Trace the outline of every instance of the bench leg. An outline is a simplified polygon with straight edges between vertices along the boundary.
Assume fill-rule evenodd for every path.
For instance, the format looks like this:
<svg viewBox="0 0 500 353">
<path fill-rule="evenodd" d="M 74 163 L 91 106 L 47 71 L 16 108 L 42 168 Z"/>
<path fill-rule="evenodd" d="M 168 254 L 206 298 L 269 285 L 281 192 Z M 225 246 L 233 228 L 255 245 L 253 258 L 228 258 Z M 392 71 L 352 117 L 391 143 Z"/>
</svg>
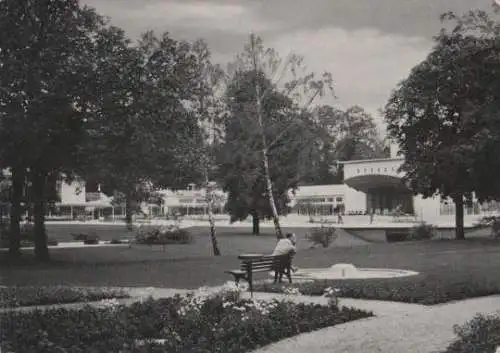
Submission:
<svg viewBox="0 0 500 353">
<path fill-rule="evenodd" d="M 247 280 L 249 285 L 250 295 L 251 293 L 251 298 L 253 298 L 253 278 L 251 270 L 247 272 Z"/>
</svg>

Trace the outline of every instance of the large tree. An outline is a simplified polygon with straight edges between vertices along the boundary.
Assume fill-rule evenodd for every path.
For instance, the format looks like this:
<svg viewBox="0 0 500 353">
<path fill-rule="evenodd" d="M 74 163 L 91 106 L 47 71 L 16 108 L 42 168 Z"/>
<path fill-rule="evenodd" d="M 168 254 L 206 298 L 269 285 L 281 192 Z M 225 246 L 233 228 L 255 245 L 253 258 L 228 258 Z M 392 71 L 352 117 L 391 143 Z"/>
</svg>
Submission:
<svg viewBox="0 0 500 353">
<path fill-rule="evenodd" d="M 253 230 L 254 234 L 259 234 L 259 220 L 265 218 L 273 218 L 273 213 L 267 197 L 268 193 L 261 153 L 262 147 L 261 131 L 263 131 L 268 141 L 272 141 L 286 129 L 286 134 L 282 135 L 281 139 L 267 150 L 269 172 L 273 185 L 273 196 L 278 214 L 286 214 L 289 200 L 288 191 L 297 187 L 299 181 L 296 177 L 298 173 L 296 159 L 297 155 L 301 153 L 304 140 L 301 125 L 293 120 L 298 118 L 298 112 L 294 108 L 292 100 L 271 87 L 272 83 L 260 72 L 246 71 L 234 76 L 233 81 L 228 87 L 227 93 L 229 113 L 225 120 L 225 134 L 219 157 L 219 168 L 223 189 L 228 192 L 227 209 L 231 216 L 232 221 L 247 219 L 248 215 L 253 217 Z M 259 126 L 255 109 L 255 94 L 256 80 L 260 81 L 259 85 L 268 92 L 262 99 L 262 110 L 263 130 Z"/>
<path fill-rule="evenodd" d="M 321 105 L 314 108 L 311 114 L 312 118 L 311 131 L 314 130 L 313 141 L 300 157 L 302 157 L 302 183 L 306 185 L 339 184 L 343 181 L 342 169 L 337 167 L 339 161 L 346 161 L 358 159 L 368 159 L 389 157 L 384 144 L 378 133 L 374 118 L 357 105 L 344 110 L 327 105 Z"/>
<path fill-rule="evenodd" d="M 35 252 L 38 259 L 47 260 L 49 256 L 44 225 L 48 185 L 52 178 L 62 172 L 70 173 L 78 163 L 78 147 L 84 134 L 85 116 L 83 108 L 88 97 L 89 77 L 92 64 L 89 60 L 89 53 L 92 46 L 91 34 L 103 23 L 93 10 L 80 7 L 77 0 L 5 0 L 0 3 L 0 110 L 1 168 L 10 167 L 13 184 L 12 190 L 11 237 L 19 237 L 20 201 L 25 178 L 31 183 L 31 195 L 35 217 Z M 17 252 L 18 240 L 12 240 L 11 251 Z"/>
<path fill-rule="evenodd" d="M 290 55 L 283 61 L 277 52 L 271 48 L 265 48 L 262 39 L 252 34 L 244 49 L 228 67 L 229 86 L 228 90 L 229 118 L 232 122 L 226 124 L 225 136 L 226 140 L 225 147 L 229 146 L 228 138 L 231 134 L 229 124 L 241 120 L 240 125 L 251 122 L 249 126 L 239 129 L 246 135 L 237 137 L 244 145 L 241 150 L 247 150 L 248 161 L 234 161 L 235 165 L 243 167 L 236 174 L 240 180 L 248 179 L 246 183 L 239 182 L 229 193 L 228 207 L 234 219 L 243 219 L 250 213 L 254 220 L 254 234 L 258 229 L 258 219 L 269 216 L 273 220 L 277 237 L 283 237 L 278 215 L 286 210 L 289 187 L 294 189 L 299 181 L 297 169 L 297 158 L 290 160 L 286 157 L 284 151 L 281 160 L 286 160 L 288 167 L 284 166 L 276 155 L 279 148 L 294 146 L 299 139 L 303 150 L 312 140 L 307 134 L 311 132 L 309 121 L 310 115 L 309 109 L 314 101 L 329 91 L 333 91 L 331 75 L 325 72 L 319 78 L 313 73 L 309 73 L 303 63 L 303 58 L 295 54 Z M 256 180 L 262 180 L 265 189 L 261 191 Z M 297 156 L 302 152 L 291 147 L 288 151 L 295 151 Z M 268 204 L 260 209 L 255 206 L 261 203 Z M 275 173 L 281 170 L 283 178 Z M 273 178 L 281 178 L 279 182 Z M 246 115 L 246 119 L 239 119 Z M 274 163 L 284 168 L 279 168 Z"/>
<path fill-rule="evenodd" d="M 94 157 L 87 160 L 83 173 L 87 177 L 100 183 L 107 193 L 123 193 L 125 202 L 127 224 L 131 226 L 133 213 L 138 203 L 146 199 L 152 189 L 148 186 L 173 188 L 185 186 L 193 179 L 187 158 L 191 150 L 188 142 L 198 130 L 196 117 L 186 109 L 184 103 L 192 98 L 196 89 L 197 66 L 196 58 L 189 43 L 176 41 L 166 33 L 158 37 L 152 32 L 144 33 L 137 44 L 133 45 L 125 36 L 124 32 L 117 28 L 112 27 L 101 32 L 98 38 L 96 54 L 98 65 L 95 71 L 98 77 L 98 104 L 94 107 L 93 128 L 85 155 Z"/>
<path fill-rule="evenodd" d="M 474 193 L 481 199 L 495 198 L 500 194 L 495 178 L 490 174 L 495 166 L 499 166 L 497 155 L 499 148 L 500 76 L 500 50 L 498 32 L 499 25 L 491 20 L 485 12 L 473 11 L 460 17 L 448 13 L 445 17 L 456 21 L 452 31 L 442 30 L 432 51 L 426 59 L 412 70 L 408 78 L 401 82 L 391 96 L 386 108 L 386 117 L 390 134 L 399 144 L 405 157 L 401 170 L 407 174 L 405 178 L 413 191 L 427 197 L 437 195 L 454 200 L 456 210 L 456 239 L 464 239 L 464 202 L 471 199 Z"/>
<path fill-rule="evenodd" d="M 218 169 L 216 158 L 216 150 L 222 139 L 221 130 L 221 123 L 225 110 L 225 105 L 223 101 L 224 79 L 224 72 L 219 65 L 214 64 L 211 59 L 211 53 L 205 40 L 198 40 L 193 43 L 192 48 L 197 58 L 198 82 L 195 93 L 189 103 L 189 109 L 197 118 L 200 127 L 199 134 L 192 135 L 195 139 L 183 141 L 189 148 L 191 152 L 188 156 L 188 161 L 192 169 L 191 173 L 199 184 L 203 185 L 205 192 L 205 200 L 207 206 L 208 219 L 213 253 L 216 257 L 221 255 L 216 232 L 215 218 L 213 212 L 215 204 L 222 202 L 217 192 L 216 178 Z"/>
</svg>

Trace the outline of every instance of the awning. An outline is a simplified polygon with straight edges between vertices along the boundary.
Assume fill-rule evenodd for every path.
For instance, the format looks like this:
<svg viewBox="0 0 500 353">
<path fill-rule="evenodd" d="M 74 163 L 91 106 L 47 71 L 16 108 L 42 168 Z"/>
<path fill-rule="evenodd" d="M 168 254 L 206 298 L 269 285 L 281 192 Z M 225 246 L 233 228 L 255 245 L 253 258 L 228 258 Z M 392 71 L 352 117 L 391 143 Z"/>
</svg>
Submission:
<svg viewBox="0 0 500 353">
<path fill-rule="evenodd" d="M 344 183 L 350 187 L 359 191 L 366 192 L 371 189 L 375 189 L 390 188 L 398 190 L 402 192 L 409 192 L 410 190 L 403 182 L 400 178 L 394 176 L 386 175 L 375 175 L 362 175 L 354 177 L 344 180 Z"/>
</svg>

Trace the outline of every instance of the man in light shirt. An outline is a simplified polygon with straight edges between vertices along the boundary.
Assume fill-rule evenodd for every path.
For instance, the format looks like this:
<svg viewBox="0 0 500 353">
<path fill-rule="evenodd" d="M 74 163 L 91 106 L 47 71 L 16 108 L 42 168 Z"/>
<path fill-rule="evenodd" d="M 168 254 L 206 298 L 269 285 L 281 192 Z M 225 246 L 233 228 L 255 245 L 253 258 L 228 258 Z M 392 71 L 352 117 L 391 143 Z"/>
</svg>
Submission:
<svg viewBox="0 0 500 353">
<path fill-rule="evenodd" d="M 292 270 L 291 260 L 292 256 L 296 253 L 296 239 L 294 233 L 287 233 L 285 237 L 279 240 L 272 254 L 273 256 L 288 255 L 290 257 L 284 261 L 286 261 L 279 269 L 275 270 L 275 278 L 274 282 L 277 283 L 279 278 L 280 284 L 282 281 L 283 274 L 286 274 L 287 278 L 288 278 L 290 283 L 292 282 L 291 275 L 291 268 Z"/>
</svg>

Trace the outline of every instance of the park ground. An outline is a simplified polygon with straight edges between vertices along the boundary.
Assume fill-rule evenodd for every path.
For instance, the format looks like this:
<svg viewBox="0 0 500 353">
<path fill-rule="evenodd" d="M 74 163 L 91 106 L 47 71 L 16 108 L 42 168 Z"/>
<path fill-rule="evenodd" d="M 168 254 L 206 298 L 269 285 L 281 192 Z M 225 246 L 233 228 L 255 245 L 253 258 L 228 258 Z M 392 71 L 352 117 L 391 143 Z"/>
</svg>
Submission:
<svg viewBox="0 0 500 353">
<path fill-rule="evenodd" d="M 133 245 L 131 249 L 126 245 L 107 247 L 96 247 L 90 246 L 68 249 L 51 249 L 52 262 L 45 265 L 36 264 L 32 261 L 32 250 L 25 250 L 23 264 L 9 264 L 6 260 L 5 252 L 0 253 L 1 269 L 0 285 L 58 285 L 103 286 L 189 288 L 220 285 L 232 279 L 225 271 L 239 267 L 237 255 L 244 253 L 270 253 L 274 247 L 276 239 L 272 228 L 262 228 L 262 235 L 252 236 L 250 228 L 237 228 L 223 227 L 218 229 L 218 239 L 222 255 L 216 258 L 212 253 L 208 227 L 192 227 L 190 231 L 194 239 L 194 244 L 178 245 L 168 245 L 164 252 L 160 246 Z M 330 248 L 311 248 L 305 237 L 308 228 L 284 228 L 285 232 L 295 232 L 298 239 L 298 252 L 293 262 L 300 268 L 328 267 L 336 263 L 351 263 L 358 267 L 373 267 L 407 269 L 420 272 L 422 276 L 443 276 L 454 281 L 465 281 L 470 278 L 500 285 L 500 278 L 494 270 L 500 268 L 500 241 L 485 237 L 476 237 L 463 241 L 428 241 L 382 244 L 369 243 L 341 230 L 337 239 Z M 48 225 L 48 235 L 62 241 L 71 240 L 70 233 L 95 230 L 103 241 L 126 235 L 125 227 L 100 225 Z"/>
<path fill-rule="evenodd" d="M 270 253 L 277 242 L 272 228 L 263 227 L 261 236 L 252 236 L 250 227 L 218 227 L 218 239 L 223 256 L 213 257 L 208 227 L 191 227 L 190 231 L 195 243 L 182 245 L 168 245 L 164 252 L 160 246 L 134 245 L 130 248 L 126 245 L 102 247 L 90 245 L 78 248 L 51 248 L 52 262 L 42 265 L 34 263 L 32 250 L 24 250 L 22 263 L 13 264 L 8 262 L 4 252 L 0 252 L 0 286 L 56 286 L 127 287 L 131 290 L 164 296 L 173 290 L 194 289 L 203 286 L 217 286 L 233 279 L 224 271 L 239 267 L 237 255 L 244 253 Z M 472 233 L 470 239 L 463 241 L 441 240 L 395 243 L 371 243 L 342 230 L 338 230 L 338 237 L 329 248 L 311 248 L 305 237 L 307 227 L 283 228 L 283 232 L 295 232 L 298 239 L 298 252 L 294 260 L 295 265 L 302 268 L 328 267 L 336 263 L 351 263 L 359 267 L 408 269 L 421 273 L 406 279 L 386 279 L 387 283 L 394 281 L 411 285 L 412 281 L 434 283 L 429 289 L 436 290 L 450 283 L 488 283 L 488 288 L 498 288 L 482 295 L 500 294 L 500 278 L 496 272 L 500 265 L 500 241 L 479 232 Z M 325 351 L 370 353 L 375 351 L 428 353 L 432 351 L 442 351 L 454 340 L 453 325 L 462 324 L 473 318 L 476 313 L 490 313 L 498 309 L 500 296 L 496 295 L 462 301 L 449 304 L 429 306 L 425 305 L 342 298 L 340 304 L 373 310 L 377 317 L 326 328 L 280 341 L 256 351 L 260 353 L 283 352 L 321 352 Z M 131 237 L 123 225 L 60 225 L 48 224 L 48 235 L 62 242 L 71 241 L 71 233 L 95 231 L 103 240 Z M 308 296 L 308 301 L 324 304 L 325 298 Z M 271 298 L 279 294 L 257 293 L 257 297 Z M 405 335 L 402 341 L 398 335 Z"/>
</svg>

